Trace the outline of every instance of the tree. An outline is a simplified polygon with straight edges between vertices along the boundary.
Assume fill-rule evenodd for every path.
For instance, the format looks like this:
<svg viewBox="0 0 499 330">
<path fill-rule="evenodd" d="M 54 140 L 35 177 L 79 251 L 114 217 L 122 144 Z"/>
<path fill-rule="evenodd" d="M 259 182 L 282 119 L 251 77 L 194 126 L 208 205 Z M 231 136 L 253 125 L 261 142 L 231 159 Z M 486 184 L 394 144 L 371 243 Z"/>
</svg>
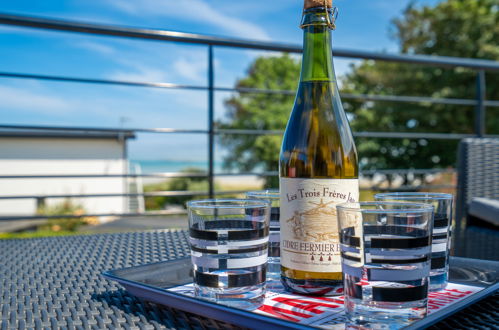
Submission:
<svg viewBox="0 0 499 330">
<path fill-rule="evenodd" d="M 392 36 L 399 42 L 401 53 L 449 56 L 499 60 L 499 13 L 497 0 L 448 0 L 433 6 L 417 6 L 415 2 L 408 6 L 401 17 L 392 21 Z M 363 61 L 342 79 L 341 93 L 387 95 L 401 95 L 443 98 L 475 98 L 476 72 L 463 68 L 449 69 L 388 62 Z M 473 107 L 452 105 L 362 101 L 343 98 L 345 109 L 351 116 L 352 131 L 430 132 L 441 133 L 473 133 Z M 362 169 L 447 167 L 455 164 L 457 141 L 422 139 L 370 139 L 356 139 Z M 293 97 L 280 95 L 238 93 L 226 101 L 228 119 L 218 123 L 220 128 L 260 129 L 283 129 L 292 108 Z M 220 143 L 229 150 L 225 163 L 226 168 L 276 170 L 280 144 L 280 136 L 225 135 L 220 138 Z M 238 81 L 236 87 L 296 90 L 300 64 L 287 55 L 279 57 L 258 58 L 251 66 L 246 77 Z M 487 98 L 499 100 L 499 74 L 487 74 Z M 492 114 L 495 109 L 488 109 L 487 134 L 499 133 L 499 118 Z M 267 181 L 268 185 L 276 186 L 276 181 Z"/>
<path fill-rule="evenodd" d="M 230 129 L 282 130 L 285 126 L 293 105 L 294 95 L 290 95 L 259 93 L 248 93 L 240 92 L 225 101 L 226 109 L 226 120 L 217 123 L 217 128 Z M 279 154 L 282 137 L 275 135 L 227 135 L 220 136 L 219 142 L 230 151 L 224 159 L 224 166 L 227 170 L 236 168 L 245 171 L 259 170 L 276 171 L 278 167 L 277 161 Z M 236 88 L 250 88 L 280 90 L 296 90 L 300 68 L 300 62 L 285 54 L 279 57 L 261 57 L 256 59 L 249 69 L 246 77 L 237 81 Z M 270 187 L 277 187 L 277 178 L 267 178 L 266 185 Z"/>
<path fill-rule="evenodd" d="M 398 41 L 402 53 L 435 55 L 499 60 L 499 24 L 499 13 L 497 0 L 449 0 L 432 7 L 418 7 L 414 3 L 408 6 L 401 18 L 393 20 L 392 34 Z M 463 98 L 474 99 L 476 92 L 476 71 L 461 68 L 449 69 L 385 62 L 364 61 L 359 65 L 353 67 L 351 72 L 344 77 L 342 91 L 346 93 L 428 96 L 439 98 Z M 353 114 L 352 127 L 353 131 L 372 131 L 460 133 L 473 133 L 474 108 L 469 106 L 383 102 L 364 102 L 343 100 L 347 111 Z M 359 139 L 358 144 L 362 168 L 420 168 L 445 167 L 454 165 L 456 157 L 457 141 L 423 139 L 416 140 L 403 139 Z M 487 77 L 487 98 L 492 99 L 499 99 L 499 75 L 490 73 Z M 499 121 L 490 108 L 487 120 L 487 133 L 498 133 Z"/>
</svg>

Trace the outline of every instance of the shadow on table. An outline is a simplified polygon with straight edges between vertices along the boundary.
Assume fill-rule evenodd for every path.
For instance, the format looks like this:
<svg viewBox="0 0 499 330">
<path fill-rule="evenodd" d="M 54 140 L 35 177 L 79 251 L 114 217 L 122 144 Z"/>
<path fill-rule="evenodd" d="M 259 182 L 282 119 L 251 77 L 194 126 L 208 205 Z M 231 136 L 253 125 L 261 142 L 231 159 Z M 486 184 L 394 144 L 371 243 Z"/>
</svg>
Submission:
<svg viewBox="0 0 499 330">
<path fill-rule="evenodd" d="M 180 328 L 185 329 L 242 329 L 226 323 L 210 319 L 200 317 L 196 315 L 146 301 L 132 295 L 122 288 L 117 290 L 109 291 L 98 294 L 93 294 L 91 299 L 101 302 L 107 307 L 115 312 L 115 316 L 120 324 L 143 326 L 148 324 L 152 325 L 156 328 L 162 325 L 167 327 L 176 329 Z"/>
</svg>

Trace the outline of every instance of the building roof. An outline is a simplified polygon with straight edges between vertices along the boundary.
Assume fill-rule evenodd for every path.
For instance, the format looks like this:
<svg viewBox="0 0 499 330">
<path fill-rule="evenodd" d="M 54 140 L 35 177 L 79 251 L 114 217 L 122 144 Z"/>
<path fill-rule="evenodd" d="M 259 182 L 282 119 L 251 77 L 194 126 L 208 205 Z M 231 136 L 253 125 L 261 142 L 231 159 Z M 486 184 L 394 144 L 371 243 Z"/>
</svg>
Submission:
<svg viewBox="0 0 499 330">
<path fill-rule="evenodd" d="M 134 132 L 130 130 L 119 130 L 97 129 L 69 129 L 71 128 L 63 129 L 48 129 L 44 128 L 38 129 L 4 129 L 0 128 L 0 138 L 64 138 L 87 139 L 132 139 L 136 137 Z"/>
</svg>

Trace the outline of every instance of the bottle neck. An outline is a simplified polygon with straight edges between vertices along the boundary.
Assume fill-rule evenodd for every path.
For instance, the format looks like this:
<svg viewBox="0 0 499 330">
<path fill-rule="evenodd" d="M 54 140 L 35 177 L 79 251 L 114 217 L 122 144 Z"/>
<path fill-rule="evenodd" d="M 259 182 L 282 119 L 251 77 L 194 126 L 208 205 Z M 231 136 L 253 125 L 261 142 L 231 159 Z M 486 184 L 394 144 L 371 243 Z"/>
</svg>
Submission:
<svg viewBox="0 0 499 330">
<path fill-rule="evenodd" d="M 323 7 L 319 7 L 306 10 L 303 17 L 302 24 L 304 31 L 303 54 L 300 82 L 314 81 L 335 81 L 333 65 L 332 54 L 331 31 L 327 24 L 327 14 Z"/>
</svg>

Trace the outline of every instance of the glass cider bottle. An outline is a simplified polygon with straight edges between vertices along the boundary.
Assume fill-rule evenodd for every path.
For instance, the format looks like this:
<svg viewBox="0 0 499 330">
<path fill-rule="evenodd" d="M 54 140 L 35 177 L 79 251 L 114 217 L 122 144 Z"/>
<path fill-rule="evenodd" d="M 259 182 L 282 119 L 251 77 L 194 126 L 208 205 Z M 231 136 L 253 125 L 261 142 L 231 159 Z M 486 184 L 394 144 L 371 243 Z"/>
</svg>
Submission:
<svg viewBox="0 0 499 330">
<path fill-rule="evenodd" d="M 324 8 L 324 1 L 305 0 L 305 6 L 302 23 L 304 31 L 304 46 L 300 81 L 293 109 L 287 125 L 282 144 L 279 163 L 281 207 L 280 213 L 281 239 L 281 280 L 287 289 L 297 293 L 315 295 L 333 295 L 342 294 L 342 280 L 338 225 L 335 205 L 344 202 L 355 202 L 359 201 L 358 162 L 357 153 L 353 137 L 340 98 L 333 66 L 331 44 L 331 8 Z M 322 2 L 320 8 L 313 5 Z"/>
</svg>

